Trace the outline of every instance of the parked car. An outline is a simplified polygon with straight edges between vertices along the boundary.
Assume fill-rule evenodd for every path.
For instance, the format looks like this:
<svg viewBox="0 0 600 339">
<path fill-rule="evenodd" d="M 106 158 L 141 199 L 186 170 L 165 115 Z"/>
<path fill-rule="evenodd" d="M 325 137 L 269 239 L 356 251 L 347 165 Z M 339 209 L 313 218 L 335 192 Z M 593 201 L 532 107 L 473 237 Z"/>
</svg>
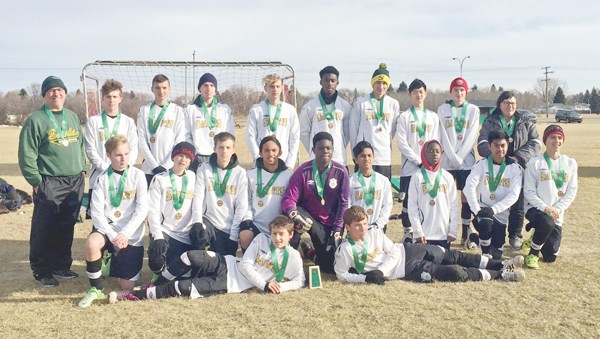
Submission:
<svg viewBox="0 0 600 339">
<path fill-rule="evenodd" d="M 556 122 L 566 121 L 568 123 L 572 122 L 576 122 L 581 123 L 583 119 L 581 114 L 580 114 L 573 110 L 568 110 L 558 109 L 555 115 L 555 118 Z"/>
<path fill-rule="evenodd" d="M 536 122 L 537 122 L 537 115 L 531 111 L 523 109 L 518 109 L 517 111 L 525 118 L 531 121 Z"/>
</svg>

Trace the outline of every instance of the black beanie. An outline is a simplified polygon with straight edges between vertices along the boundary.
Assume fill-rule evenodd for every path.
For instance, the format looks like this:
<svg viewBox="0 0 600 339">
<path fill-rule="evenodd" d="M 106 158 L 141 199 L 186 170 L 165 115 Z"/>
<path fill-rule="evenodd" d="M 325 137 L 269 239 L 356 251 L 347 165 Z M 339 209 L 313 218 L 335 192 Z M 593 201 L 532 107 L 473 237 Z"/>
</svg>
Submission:
<svg viewBox="0 0 600 339">
<path fill-rule="evenodd" d="M 46 92 L 52 88 L 59 87 L 64 89 L 66 94 L 67 93 L 67 89 L 63 81 L 59 78 L 55 76 L 48 76 L 43 82 L 41 87 L 42 97 L 44 97 L 46 93 Z"/>
<path fill-rule="evenodd" d="M 196 150 L 195 149 L 194 145 L 188 142 L 183 141 L 174 146 L 173 151 L 172 149 L 171 159 L 172 159 L 177 155 L 182 154 L 189 157 L 192 162 L 194 159 Z"/>
</svg>

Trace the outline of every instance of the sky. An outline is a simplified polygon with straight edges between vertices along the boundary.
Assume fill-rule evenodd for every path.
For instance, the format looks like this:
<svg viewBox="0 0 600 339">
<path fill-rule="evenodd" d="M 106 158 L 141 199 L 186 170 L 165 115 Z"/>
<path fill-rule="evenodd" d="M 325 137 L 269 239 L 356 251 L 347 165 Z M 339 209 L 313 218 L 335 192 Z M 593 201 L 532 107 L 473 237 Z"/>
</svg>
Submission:
<svg viewBox="0 0 600 339">
<path fill-rule="evenodd" d="M 463 76 L 471 86 L 488 87 L 492 84 L 520 91 L 532 91 L 543 74 L 542 66 L 550 66 L 550 77 L 559 81 L 567 95 L 600 86 L 600 50 L 598 43 L 600 36 L 600 1 L 459 1 L 360 1 L 268 0 L 170 1 L 139 0 L 119 1 L 16 1 L 0 0 L 4 15 L 0 32 L 0 91 L 17 90 L 42 81 L 50 74 L 62 77 L 70 91 L 83 87 L 79 77 L 85 65 L 96 60 L 152 60 L 191 61 L 194 50 L 198 61 L 281 61 L 295 68 L 297 89 L 303 93 L 318 92 L 319 70 L 330 64 L 340 70 L 340 87 L 369 90 L 371 75 L 381 62 L 386 63 L 393 86 L 420 78 L 432 89 L 446 90 L 452 79 L 460 75 L 459 62 L 452 59 L 470 56 L 463 62 Z"/>
</svg>

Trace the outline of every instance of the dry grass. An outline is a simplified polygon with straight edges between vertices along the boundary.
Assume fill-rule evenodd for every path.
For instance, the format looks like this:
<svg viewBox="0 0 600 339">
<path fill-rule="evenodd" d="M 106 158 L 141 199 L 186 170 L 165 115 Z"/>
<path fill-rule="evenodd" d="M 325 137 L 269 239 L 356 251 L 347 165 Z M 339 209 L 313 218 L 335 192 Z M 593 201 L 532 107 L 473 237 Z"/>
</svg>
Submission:
<svg viewBox="0 0 600 339">
<path fill-rule="evenodd" d="M 154 337 L 165 336 L 188 337 L 331 337 L 345 335 L 367 337 L 463 337 L 470 335 L 481 337 L 600 337 L 599 323 L 600 319 L 600 269 L 598 265 L 600 236 L 596 223 L 600 216 L 594 202 L 600 201 L 600 161 L 598 154 L 600 143 L 595 134 L 600 132 L 600 117 L 587 115 L 583 124 L 564 125 L 567 133 L 565 152 L 578 160 L 580 167 L 580 191 L 574 204 L 567 212 L 562 251 L 558 262 L 552 265 L 543 264 L 539 271 L 527 271 L 527 280 L 521 283 L 492 282 L 455 284 L 450 283 L 418 284 L 397 281 L 389 282 L 383 287 L 340 284 L 330 276 L 324 275 L 324 288 L 320 290 L 305 289 L 277 296 L 252 292 L 239 295 L 224 295 L 193 301 L 181 298 L 151 302 L 124 303 L 112 306 L 100 305 L 83 310 L 77 308 L 76 303 L 87 289 L 83 251 L 84 240 L 91 227 L 89 222 L 77 225 L 73 250 L 75 261 L 72 268 L 82 276 L 72 281 L 62 281 L 58 288 L 47 289 L 40 287 L 32 279 L 28 262 L 28 239 L 32 205 L 24 207 L 21 214 L 1 215 L 0 255 L 4 264 L 0 278 L 0 331 L 7 337 Z M 17 167 L 17 149 L 18 129 L 0 129 L 0 175 L 19 188 L 28 189 Z M 238 139 L 238 149 L 243 165 L 250 163 L 241 134 Z M 401 229 L 399 221 L 390 224 L 390 237 L 396 241 L 400 238 Z M 146 282 L 151 274 L 145 265 L 142 280 Z M 540 133 L 550 121 L 542 118 L 539 125 Z M 398 163 L 400 158 L 395 146 L 394 163 Z M 108 289 L 115 288 L 114 282 L 109 282 Z M 307 159 L 304 152 L 300 159 Z"/>
</svg>

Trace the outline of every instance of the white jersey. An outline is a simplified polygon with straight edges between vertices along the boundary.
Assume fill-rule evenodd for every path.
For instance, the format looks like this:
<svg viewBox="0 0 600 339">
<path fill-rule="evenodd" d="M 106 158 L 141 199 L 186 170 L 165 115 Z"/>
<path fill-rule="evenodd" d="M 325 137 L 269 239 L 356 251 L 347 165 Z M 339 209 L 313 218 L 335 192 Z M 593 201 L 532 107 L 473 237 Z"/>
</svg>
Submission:
<svg viewBox="0 0 600 339">
<path fill-rule="evenodd" d="M 284 162 L 280 160 L 281 166 L 277 170 L 278 176 L 264 197 L 260 198 L 257 193 L 257 176 L 258 168 L 256 167 L 247 171 L 248 187 L 248 195 L 249 199 L 248 208 L 244 220 L 252 220 L 254 225 L 263 233 L 269 234 L 269 223 L 277 216 L 282 214 L 281 203 L 290 179 L 293 173 L 286 167 Z M 274 174 L 262 169 L 261 172 L 263 188 L 267 184 Z"/>
<path fill-rule="evenodd" d="M 107 122 L 109 131 L 104 131 L 102 119 L 102 114 L 97 114 L 88 119 L 84 133 L 85 149 L 86 154 L 91 165 L 91 169 L 89 179 L 90 188 L 92 189 L 98 177 L 103 171 L 107 170 L 111 163 L 105 151 L 105 143 L 110 138 L 110 134 L 113 130 L 116 118 L 107 117 Z M 136 164 L 138 152 L 138 134 L 134 120 L 121 112 L 121 116 L 117 132 L 116 134 L 126 136 L 130 149 L 130 160 L 129 164 L 132 166 Z"/>
<path fill-rule="evenodd" d="M 285 162 L 287 167 L 294 168 L 297 161 L 300 141 L 300 130 L 298 118 L 296 110 L 292 105 L 282 101 L 280 115 L 275 132 L 272 132 L 269 127 L 269 123 L 273 120 L 276 114 L 276 106 L 270 105 L 270 110 L 267 106 L 266 101 L 253 105 L 248 114 L 246 141 L 253 159 L 259 158 L 259 146 L 262 139 L 267 136 L 275 135 L 281 144 L 281 154 L 280 158 Z"/>
<path fill-rule="evenodd" d="M 349 122 L 350 146 L 352 149 L 359 141 L 367 141 L 373 146 L 374 154 L 374 165 L 383 166 L 390 166 L 392 157 L 391 146 L 392 140 L 396 132 L 397 118 L 400 112 L 399 103 L 396 99 L 386 95 L 382 98 L 383 102 L 383 116 L 380 123 L 376 114 L 379 110 L 379 102 L 378 100 L 375 109 L 372 104 L 370 94 L 362 97 L 357 98 L 353 105 Z"/>
<path fill-rule="evenodd" d="M 300 115 L 300 139 L 309 155 L 309 160 L 313 160 L 315 156 L 312 150 L 313 146 L 312 141 L 314 135 L 320 132 L 327 132 L 332 135 L 334 142 L 334 150 L 332 160 L 347 166 L 347 154 L 346 150 L 349 142 L 349 120 L 351 108 L 350 104 L 338 95 L 334 103 L 325 106 L 330 113 L 335 108 L 333 114 L 333 119 L 331 122 L 327 120 L 318 96 L 307 102 L 302 109 Z"/>
<path fill-rule="evenodd" d="M 228 293 L 238 293 L 253 287 L 263 290 L 267 282 L 276 281 L 273 267 L 270 247 L 271 241 L 270 235 L 266 234 L 260 234 L 255 237 L 245 253 L 241 261 L 234 257 L 229 255 L 225 256 L 228 270 L 227 277 Z M 303 287 L 305 283 L 305 278 L 302 259 L 298 251 L 288 245 L 288 261 L 285 270 L 283 280 L 279 285 L 282 292 L 298 289 Z M 284 253 L 284 249 L 276 249 L 277 263 L 282 264 Z"/>
<path fill-rule="evenodd" d="M 350 206 L 356 205 L 361 207 L 367 212 L 369 225 L 375 224 L 381 228 L 388 224 L 389 219 L 392 209 L 393 203 L 393 199 L 390 181 L 388 178 L 373 170 L 370 174 L 375 176 L 375 187 L 373 204 L 368 207 L 364 199 L 364 191 L 358 177 L 358 172 L 354 173 L 350 178 L 350 187 L 349 196 Z M 371 186 L 371 177 L 364 179 L 366 185 L 365 190 L 368 192 Z"/>
<path fill-rule="evenodd" d="M 493 218 L 502 224 L 508 224 L 509 209 L 518 199 L 522 185 L 522 170 L 518 163 L 514 162 L 507 164 L 499 184 L 494 192 L 489 191 L 489 181 L 488 162 L 487 158 L 483 158 L 476 163 L 467 178 L 463 192 L 467 199 L 469 206 L 474 214 L 478 213 L 482 207 L 491 207 L 494 212 Z M 500 168 L 500 165 L 493 164 L 493 169 L 495 178 Z"/>
<path fill-rule="evenodd" d="M 210 162 L 203 163 L 197 170 L 196 184 L 193 203 L 193 223 L 200 223 L 205 219 L 211 222 L 218 229 L 230 235 L 230 240 L 238 242 L 239 233 L 239 226 L 245 215 L 248 207 L 248 192 L 246 172 L 243 168 L 237 165 L 237 157 L 231 161 L 235 162 L 235 166 L 231 166 L 231 173 L 226 186 L 223 196 L 219 198 L 216 194 L 214 184 L 213 167 Z M 222 183 L 226 175 L 227 170 L 218 168 L 218 181 Z"/>
<path fill-rule="evenodd" d="M 479 107 L 469 103 L 467 107 L 464 127 L 461 133 L 457 133 L 455 129 L 455 125 L 450 104 L 446 103 L 439 107 L 437 113 L 442 125 L 441 129 L 447 139 L 448 143 L 444 145 L 443 154 L 442 167 L 447 170 L 469 170 L 473 167 L 475 160 L 474 147 L 478 137 L 480 112 Z M 462 113 L 462 106 L 456 108 L 456 113 L 459 118 Z"/>
<path fill-rule="evenodd" d="M 185 140 L 185 127 L 183 110 L 177 105 L 171 102 L 155 134 L 151 135 L 149 129 L 148 120 L 151 104 L 146 105 L 141 107 L 137 119 L 139 149 L 144 159 L 142 165 L 142 170 L 147 174 L 152 174 L 152 170 L 158 166 L 162 166 L 166 169 L 170 169 L 173 164 L 171 157 L 171 153 L 174 146 L 178 143 Z M 154 120 L 158 117 L 162 108 L 155 105 Z"/>
<path fill-rule="evenodd" d="M 92 195 L 91 208 L 92 221 L 95 228 L 101 233 L 106 235 L 111 242 L 121 232 L 129 238 L 128 244 L 134 246 L 143 246 L 144 228 L 144 221 L 147 217 L 148 211 L 147 183 L 143 172 L 133 166 L 129 166 L 121 202 L 119 207 L 113 207 L 110 200 L 108 171 L 104 171 L 98 178 Z M 117 173 L 113 173 L 112 178 L 116 192 L 118 189 L 121 175 Z"/>
<path fill-rule="evenodd" d="M 542 212 L 548 207 L 553 207 L 559 210 L 559 218 L 554 222 L 561 227 L 564 221 L 564 212 L 572 203 L 576 196 L 578 188 L 578 166 L 575 159 L 563 155 L 565 168 L 565 177 L 563 185 L 560 190 L 556 186 L 543 155 L 541 155 L 531 159 L 526 165 L 523 190 L 526 203 L 526 211 L 531 208 L 535 208 Z M 553 169 L 559 169 L 559 159 L 552 160 Z"/>
<path fill-rule="evenodd" d="M 419 171 L 421 160 L 421 149 L 423 144 L 430 140 L 437 140 L 441 144 L 443 150 L 445 145 L 441 137 L 440 122 L 438 115 L 434 112 L 426 109 L 425 119 L 426 129 L 422 138 L 418 135 L 417 125 L 410 108 L 399 115 L 397 126 L 397 143 L 402 156 L 401 177 L 411 176 Z M 419 121 L 423 121 L 423 110 L 416 110 Z"/>
<path fill-rule="evenodd" d="M 356 268 L 352 247 L 347 238 L 341 243 L 336 252 L 334 268 L 337 278 L 343 282 L 360 283 L 365 283 L 366 276 L 365 273 L 375 270 L 380 270 L 387 279 L 399 279 L 405 277 L 405 252 L 403 244 L 394 244 L 383 232 L 383 230 L 377 227 L 371 227 L 368 231 L 368 235 L 365 241 L 356 241 L 354 246 L 360 258 L 365 242 L 367 245 L 368 253 L 367 260 L 362 274 L 352 273 L 349 272 L 351 268 Z"/>
<path fill-rule="evenodd" d="M 178 193 L 182 188 L 182 182 L 185 175 L 188 181 L 185 195 L 185 199 L 180 209 L 176 210 L 173 203 L 173 195 L 171 179 L 168 171 L 159 174 L 154 177 L 148 189 L 148 197 L 150 208 L 148 214 L 148 223 L 150 232 L 155 240 L 160 239 L 164 239 L 163 232 L 173 239 L 186 244 L 191 244 L 189 234 L 192 224 L 192 202 L 194 194 L 196 174 L 188 170 L 181 176 L 174 175 L 174 179 Z"/>
<path fill-rule="evenodd" d="M 427 240 L 442 240 L 446 241 L 449 235 L 457 240 L 458 234 L 458 227 L 459 217 L 457 191 L 453 176 L 443 168 L 436 197 L 433 199 L 427 191 L 423 175 L 420 171 L 414 174 L 411 178 L 408 190 L 408 214 L 413 230 L 415 238 L 423 237 Z M 437 172 L 433 172 L 426 170 L 430 184 L 433 186 L 436 180 Z M 431 200 L 435 202 L 432 206 Z"/>
<path fill-rule="evenodd" d="M 214 140 L 214 136 L 221 132 L 228 132 L 234 135 L 234 122 L 231 108 L 226 104 L 218 102 L 215 114 L 216 124 L 212 130 L 209 128 L 207 120 L 205 119 L 203 109 L 195 104 L 191 104 L 186 107 L 184 111 L 185 119 L 185 140 L 191 143 L 195 146 L 197 155 L 210 156 L 213 152 Z M 212 112 L 212 107 L 207 107 L 209 114 Z"/>
</svg>

